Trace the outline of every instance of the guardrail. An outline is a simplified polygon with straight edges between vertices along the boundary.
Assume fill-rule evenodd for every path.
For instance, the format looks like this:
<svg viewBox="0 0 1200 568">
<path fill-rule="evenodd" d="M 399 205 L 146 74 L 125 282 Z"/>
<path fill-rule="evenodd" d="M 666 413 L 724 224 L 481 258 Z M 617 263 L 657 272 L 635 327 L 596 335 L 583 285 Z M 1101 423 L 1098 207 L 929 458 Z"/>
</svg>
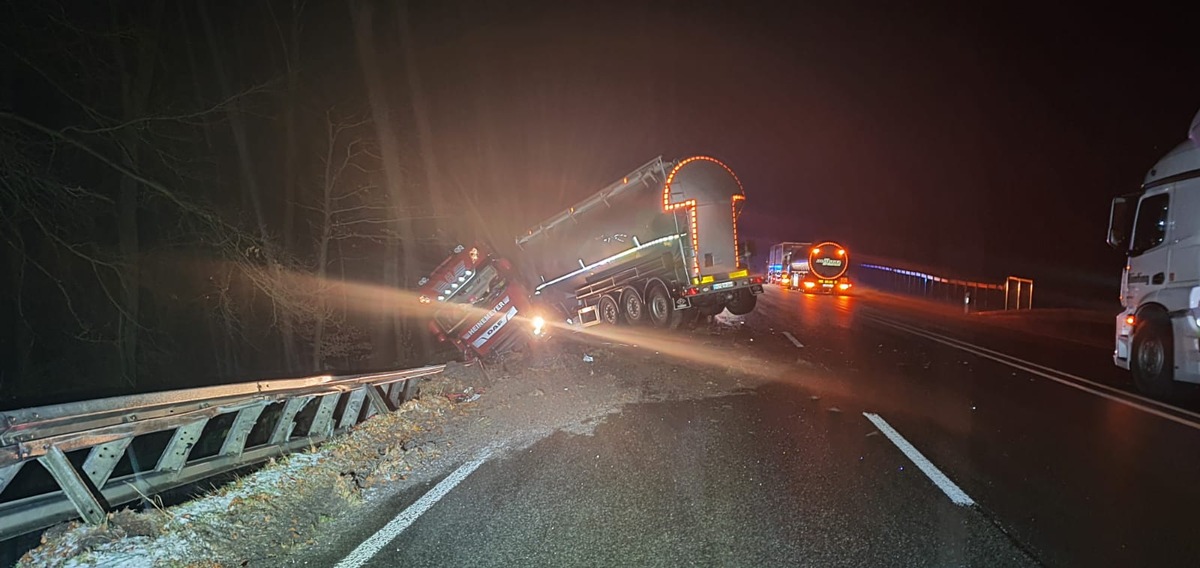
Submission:
<svg viewBox="0 0 1200 568">
<path fill-rule="evenodd" d="M 392 372 L 337 377 L 329 376 L 254 382 L 98 399 L 16 410 L 0 413 L 0 541 L 76 518 L 98 525 L 114 507 L 315 445 L 377 414 L 393 411 L 413 394 L 413 379 L 442 373 L 444 364 Z"/>
<path fill-rule="evenodd" d="M 962 305 L 964 312 L 993 310 L 1032 309 L 1033 280 L 1010 276 L 1002 284 L 943 277 L 919 271 L 875 264 L 861 264 L 860 268 L 871 270 L 883 275 L 882 279 L 864 279 L 877 287 L 899 292 Z"/>
</svg>

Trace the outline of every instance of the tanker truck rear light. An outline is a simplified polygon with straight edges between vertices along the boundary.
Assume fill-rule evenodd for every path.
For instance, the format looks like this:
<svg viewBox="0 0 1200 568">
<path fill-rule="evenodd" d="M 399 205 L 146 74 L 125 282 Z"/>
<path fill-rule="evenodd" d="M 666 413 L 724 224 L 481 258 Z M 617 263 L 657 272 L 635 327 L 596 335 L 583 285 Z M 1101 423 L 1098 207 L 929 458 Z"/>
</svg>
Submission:
<svg viewBox="0 0 1200 568">
<path fill-rule="evenodd" d="M 805 288 L 809 288 L 810 289 L 815 287 L 816 283 L 812 281 L 804 281 L 803 284 Z"/>
<path fill-rule="evenodd" d="M 1136 321 L 1136 319 L 1134 315 L 1130 315 L 1125 318 L 1125 323 L 1130 326 L 1134 325 Z"/>
<path fill-rule="evenodd" d="M 820 248 L 818 247 L 816 247 L 812 249 L 812 253 L 815 254 L 820 254 Z"/>
<path fill-rule="evenodd" d="M 850 288 L 852 284 L 845 282 L 838 284 L 838 288 L 841 290 L 846 290 Z"/>
<path fill-rule="evenodd" d="M 764 280 L 765 279 L 761 276 L 755 276 L 750 279 L 750 283 L 753 284 L 762 284 Z"/>
<path fill-rule="evenodd" d="M 845 250 L 843 249 L 839 249 L 836 253 L 840 256 L 844 256 L 845 254 Z"/>
<path fill-rule="evenodd" d="M 431 303 L 431 299 L 428 296 L 422 295 L 419 298 L 419 302 L 423 304 L 427 304 Z"/>
<path fill-rule="evenodd" d="M 700 292 L 699 288 L 695 287 L 690 287 L 685 290 L 684 293 L 685 296 L 694 296 L 699 294 Z"/>
</svg>

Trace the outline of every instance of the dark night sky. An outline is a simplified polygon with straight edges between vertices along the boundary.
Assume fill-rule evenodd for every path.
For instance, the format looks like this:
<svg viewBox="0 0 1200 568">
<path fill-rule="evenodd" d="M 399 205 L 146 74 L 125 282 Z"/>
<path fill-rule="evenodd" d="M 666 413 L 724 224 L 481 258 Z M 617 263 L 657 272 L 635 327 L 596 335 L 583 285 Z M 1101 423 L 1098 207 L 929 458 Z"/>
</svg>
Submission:
<svg viewBox="0 0 1200 568">
<path fill-rule="evenodd" d="M 827 238 L 842 240 L 854 250 L 958 269 L 969 275 L 1019 273 L 1064 286 L 1088 286 L 1104 298 L 1115 288 L 1121 259 L 1103 245 L 1109 197 L 1134 189 L 1158 155 L 1183 139 L 1189 121 L 1200 106 L 1199 50 L 1189 14 L 1137 4 L 1138 12 L 1106 12 L 1080 7 L 981 8 L 969 2 L 941 7 L 765 4 L 633 3 L 436 3 L 418 5 L 413 14 L 442 171 L 456 184 L 541 195 L 524 219 L 497 221 L 523 227 L 606 184 L 655 155 L 710 154 L 727 162 L 741 176 L 749 197 L 742 230 L 762 241 Z"/>
</svg>

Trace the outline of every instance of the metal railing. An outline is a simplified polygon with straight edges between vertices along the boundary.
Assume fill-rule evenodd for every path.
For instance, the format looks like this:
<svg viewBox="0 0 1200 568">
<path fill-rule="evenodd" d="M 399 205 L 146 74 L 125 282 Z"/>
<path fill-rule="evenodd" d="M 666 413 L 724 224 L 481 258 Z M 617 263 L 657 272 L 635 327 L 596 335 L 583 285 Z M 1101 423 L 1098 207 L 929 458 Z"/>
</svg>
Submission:
<svg viewBox="0 0 1200 568">
<path fill-rule="evenodd" d="M 1009 276 L 1003 284 L 944 277 L 914 270 L 876 264 L 860 264 L 860 268 L 882 275 L 880 279 L 864 279 L 877 287 L 900 293 L 920 296 L 955 304 L 962 304 L 964 312 L 995 310 L 1032 309 L 1033 280 Z"/>
<path fill-rule="evenodd" d="M 0 541 L 76 518 L 98 525 L 114 507 L 315 445 L 377 414 L 393 411 L 413 394 L 413 379 L 442 373 L 444 365 L 390 372 L 337 377 L 327 375 L 307 378 L 263 381 L 106 398 L 0 412 Z"/>
</svg>

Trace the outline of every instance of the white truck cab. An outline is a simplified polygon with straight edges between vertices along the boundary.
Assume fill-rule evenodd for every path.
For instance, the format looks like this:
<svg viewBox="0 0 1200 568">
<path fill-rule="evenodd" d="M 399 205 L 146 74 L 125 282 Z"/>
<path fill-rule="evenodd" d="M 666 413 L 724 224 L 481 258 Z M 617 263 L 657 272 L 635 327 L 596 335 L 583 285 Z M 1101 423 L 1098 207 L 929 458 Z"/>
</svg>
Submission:
<svg viewBox="0 0 1200 568">
<path fill-rule="evenodd" d="M 1196 322 L 1200 312 L 1200 116 L 1199 112 L 1191 122 L 1188 138 L 1159 160 L 1148 173 L 1139 192 L 1114 198 L 1110 214 L 1108 243 L 1128 256 L 1121 283 L 1121 302 L 1124 309 L 1116 318 L 1114 361 L 1118 366 L 1130 370 L 1138 389 L 1151 396 L 1171 397 L 1182 383 L 1200 384 L 1200 328 Z"/>
</svg>

